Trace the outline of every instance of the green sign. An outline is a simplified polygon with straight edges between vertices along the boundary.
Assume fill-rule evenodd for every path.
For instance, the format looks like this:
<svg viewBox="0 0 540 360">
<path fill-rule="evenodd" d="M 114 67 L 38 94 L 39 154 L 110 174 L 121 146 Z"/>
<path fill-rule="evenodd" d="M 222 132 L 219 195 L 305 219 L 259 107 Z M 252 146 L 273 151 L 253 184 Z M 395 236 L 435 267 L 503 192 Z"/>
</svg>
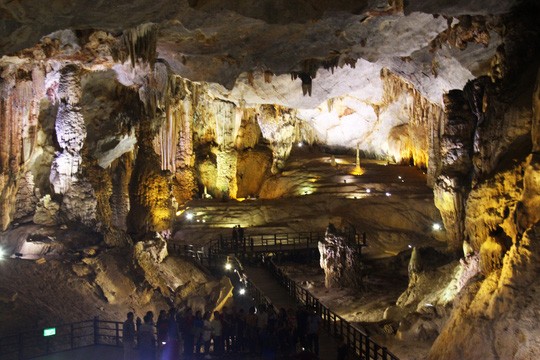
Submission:
<svg viewBox="0 0 540 360">
<path fill-rule="evenodd" d="M 56 328 L 47 328 L 43 330 L 43 336 L 45 337 L 52 336 L 56 335 Z"/>
</svg>

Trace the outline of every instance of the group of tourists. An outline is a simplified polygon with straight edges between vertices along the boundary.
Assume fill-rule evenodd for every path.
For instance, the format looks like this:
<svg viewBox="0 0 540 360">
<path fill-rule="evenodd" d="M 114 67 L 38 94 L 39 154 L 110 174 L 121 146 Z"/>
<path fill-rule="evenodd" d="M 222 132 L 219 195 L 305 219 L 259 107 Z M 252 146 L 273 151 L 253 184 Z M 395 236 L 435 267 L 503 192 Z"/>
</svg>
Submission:
<svg viewBox="0 0 540 360">
<path fill-rule="evenodd" d="M 310 308 L 302 306 L 295 310 L 282 308 L 277 310 L 272 306 L 261 305 L 247 310 L 223 307 L 222 311 L 206 312 L 194 311 L 190 307 L 179 313 L 173 308 L 168 311 L 161 310 L 156 322 L 151 310 L 141 319 L 134 320 L 134 314 L 129 312 L 123 326 L 124 359 L 134 359 L 134 349 L 138 348 L 139 360 L 170 360 L 204 358 L 217 358 L 235 354 L 249 354 L 266 359 L 317 359 L 319 352 L 319 332 L 322 320 L 318 314 Z"/>
</svg>

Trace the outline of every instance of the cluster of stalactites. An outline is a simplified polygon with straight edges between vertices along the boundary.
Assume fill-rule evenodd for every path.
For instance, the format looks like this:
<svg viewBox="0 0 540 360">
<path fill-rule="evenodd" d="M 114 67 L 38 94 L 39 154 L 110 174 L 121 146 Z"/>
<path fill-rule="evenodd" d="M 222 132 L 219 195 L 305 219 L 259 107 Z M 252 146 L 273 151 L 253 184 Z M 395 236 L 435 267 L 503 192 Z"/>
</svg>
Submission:
<svg viewBox="0 0 540 360">
<path fill-rule="evenodd" d="M 146 23 L 124 31 L 121 39 L 123 49 L 118 49 L 112 53 L 115 61 L 119 61 L 123 63 L 129 59 L 133 68 L 140 59 L 144 63 L 148 63 L 151 67 L 155 63 L 156 57 L 157 31 L 157 26 L 152 23 Z"/>
<path fill-rule="evenodd" d="M 301 130 L 299 124 L 295 111 L 291 109 L 282 107 L 275 105 L 262 105 L 259 109 L 258 123 L 262 134 L 265 139 L 269 140 L 273 159 L 271 171 L 274 175 L 284 168 L 286 160 L 290 154 L 293 144 L 299 140 L 298 138 L 301 134 Z"/>
<path fill-rule="evenodd" d="M 37 141 L 39 108 L 40 100 L 44 93 L 44 71 L 39 67 L 35 67 L 31 70 L 15 69 L 10 73 L 4 68 L 3 76 L 0 80 L 0 231 L 5 230 L 13 218 L 16 200 L 16 195 L 25 177 L 31 178 L 32 174 L 23 174 L 28 168 L 28 163 L 32 158 Z"/>
<path fill-rule="evenodd" d="M 408 125 L 408 142 L 399 142 L 400 149 L 396 149 L 402 159 L 411 158 L 416 166 L 424 167 L 428 167 L 428 176 L 431 182 L 437 177 L 438 170 L 433 167 L 429 168 L 429 162 L 436 166 L 438 162 L 435 158 L 438 153 L 438 141 L 440 133 L 441 123 L 444 117 L 444 111 L 440 105 L 432 103 L 419 92 L 414 86 L 395 74 L 384 68 L 381 71 L 381 77 L 383 81 L 383 97 L 381 107 L 386 107 L 404 96 L 408 97 L 407 104 L 407 111 L 409 120 Z M 379 107 L 378 112 L 382 111 Z"/>
<path fill-rule="evenodd" d="M 355 68 L 356 62 L 357 60 L 349 57 L 337 52 L 333 51 L 326 59 L 307 59 L 301 62 L 301 71 L 291 71 L 291 79 L 294 80 L 300 78 L 302 82 L 302 90 L 304 97 L 307 93 L 310 97 L 312 93 L 312 81 L 316 76 L 318 69 L 321 67 L 334 73 L 334 69 L 338 67 L 342 67 L 346 65 L 350 66 L 351 68 Z"/>
<path fill-rule="evenodd" d="M 163 101 L 164 107 L 164 121 L 160 129 L 159 135 L 155 139 L 159 144 L 162 162 L 162 170 L 168 170 L 174 173 L 178 167 L 182 168 L 192 165 L 193 146 L 192 127 L 193 107 L 194 101 L 187 81 L 177 76 L 171 75 L 167 84 L 168 84 Z"/>
</svg>

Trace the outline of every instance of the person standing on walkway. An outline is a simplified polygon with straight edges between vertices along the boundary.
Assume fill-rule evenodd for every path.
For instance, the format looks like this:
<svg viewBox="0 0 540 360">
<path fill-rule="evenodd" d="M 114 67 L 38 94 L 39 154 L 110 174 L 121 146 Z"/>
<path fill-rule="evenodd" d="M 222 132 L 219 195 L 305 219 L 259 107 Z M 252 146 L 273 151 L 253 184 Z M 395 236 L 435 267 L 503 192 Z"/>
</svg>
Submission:
<svg viewBox="0 0 540 360">
<path fill-rule="evenodd" d="M 308 310 L 303 306 L 299 306 L 296 314 L 297 326 L 297 338 L 302 348 L 308 348 L 307 337 L 308 320 L 309 314 Z"/>
<path fill-rule="evenodd" d="M 123 339 L 122 337 L 124 352 L 124 360 L 133 360 L 135 357 L 134 351 L 136 331 L 135 332 L 134 316 L 134 312 L 127 312 L 127 318 L 123 324 Z"/>
<path fill-rule="evenodd" d="M 156 324 L 157 332 L 157 340 L 158 358 L 161 358 L 161 354 L 167 342 L 168 322 L 169 322 L 167 314 L 165 310 L 161 310 L 159 314 L 158 319 Z"/>
<path fill-rule="evenodd" d="M 257 348 L 259 353 L 261 353 L 262 349 L 262 345 L 264 341 L 264 339 L 267 335 L 268 315 L 267 308 L 265 304 L 260 304 L 258 309 L 259 311 L 257 315 Z"/>
<path fill-rule="evenodd" d="M 203 325 L 202 338 L 204 345 L 205 360 L 206 359 L 211 359 L 210 351 L 212 335 L 212 328 L 210 320 L 211 315 L 209 311 L 206 311 L 203 317 Z"/>
<path fill-rule="evenodd" d="M 246 330 L 246 318 L 244 308 L 240 308 L 238 312 L 235 316 L 235 320 L 236 322 L 235 326 L 236 336 L 236 340 L 234 348 L 234 352 L 244 352 L 245 348 Z"/>
<path fill-rule="evenodd" d="M 175 318 L 176 312 L 175 308 L 170 308 L 168 316 L 169 316 L 168 322 L 167 339 L 165 347 L 163 348 L 162 359 L 165 360 L 178 360 L 180 356 L 180 335 L 178 326 Z"/>
<path fill-rule="evenodd" d="M 307 346 L 310 351 L 314 353 L 318 356 L 319 354 L 319 336 L 321 320 L 320 316 L 313 310 L 313 311 L 309 313 L 307 320 Z"/>
<path fill-rule="evenodd" d="M 154 333 L 154 326 L 153 316 L 154 316 L 152 311 L 148 311 L 142 320 L 144 321 L 140 329 L 140 341 L 139 345 L 140 353 L 140 360 L 155 360 L 156 356 L 155 354 L 156 348 Z"/>
<path fill-rule="evenodd" d="M 342 335 L 339 339 L 339 343 L 337 351 L 337 360 L 346 360 L 347 358 L 349 349 L 347 344 Z"/>
<path fill-rule="evenodd" d="M 253 355 L 256 353 L 257 347 L 258 334 L 257 330 L 258 318 L 257 314 L 255 312 L 255 307 L 249 307 L 249 312 L 246 316 L 245 325 L 246 323 L 246 340 L 248 344 L 250 354 Z"/>
<path fill-rule="evenodd" d="M 192 326 L 193 331 L 195 346 L 195 354 L 199 354 L 201 349 L 201 346 L 204 344 L 202 336 L 204 327 L 204 321 L 202 317 L 202 314 L 200 310 L 196 310 L 195 317 L 193 321 L 193 328 Z"/>
<path fill-rule="evenodd" d="M 184 347 L 183 352 L 185 358 L 190 360 L 193 356 L 193 351 L 195 343 L 195 339 L 194 318 L 192 309 L 188 307 L 185 311 L 183 316 L 177 319 L 184 343 Z"/>
<path fill-rule="evenodd" d="M 222 335 L 223 333 L 223 326 L 221 317 L 219 311 L 214 311 L 213 318 L 210 323 L 212 331 L 212 335 L 214 346 L 214 354 L 219 356 L 223 354 L 223 350 L 224 344 Z"/>
</svg>

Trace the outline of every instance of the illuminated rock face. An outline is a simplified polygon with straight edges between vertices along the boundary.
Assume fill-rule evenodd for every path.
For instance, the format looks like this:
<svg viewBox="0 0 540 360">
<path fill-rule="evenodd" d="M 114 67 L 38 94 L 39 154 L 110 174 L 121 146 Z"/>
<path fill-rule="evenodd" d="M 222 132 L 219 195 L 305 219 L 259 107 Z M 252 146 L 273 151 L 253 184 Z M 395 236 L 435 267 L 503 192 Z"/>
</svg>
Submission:
<svg viewBox="0 0 540 360">
<path fill-rule="evenodd" d="M 504 358 L 537 357 L 537 346 L 522 347 L 524 343 L 536 344 L 537 323 L 531 320 L 539 307 L 526 291 L 537 288 L 537 225 L 540 215 L 539 185 L 540 115 L 538 75 L 538 5 L 531 0 L 512 10 L 517 1 L 375 1 L 367 2 L 341 1 L 289 2 L 266 0 L 259 7 L 243 1 L 117 1 L 114 6 L 104 2 L 88 7 L 82 2 L 51 1 L 47 8 L 31 1 L 19 0 L 6 3 L 1 21 L 0 64 L 0 229 L 4 230 L 16 220 L 33 217 L 36 224 L 53 225 L 67 221 L 97 230 L 109 246 L 123 246 L 145 238 L 145 233 L 170 229 L 175 203 L 183 204 L 206 189 L 215 199 L 254 196 L 277 198 L 287 191 L 264 180 L 283 169 L 296 142 L 350 150 L 359 147 L 363 154 L 425 168 L 454 253 L 460 253 L 464 242 L 470 243 L 472 253 L 455 268 L 445 272 L 459 293 L 456 309 L 433 327 L 440 335 L 430 355 L 435 359 L 463 358 L 463 353 Z M 354 262 L 345 245 L 336 245 L 337 250 L 323 262 L 338 275 L 328 283 L 354 284 L 354 278 L 341 274 L 344 264 Z M 149 266 L 153 287 L 169 291 Z M 141 267 L 157 261 L 145 259 Z M 414 332 L 403 329 L 404 337 Z"/>
<path fill-rule="evenodd" d="M 359 287 L 361 284 L 361 279 L 362 269 L 360 247 L 353 240 L 348 238 L 347 234 L 341 233 L 330 223 L 326 231 L 324 242 L 319 242 L 318 246 L 320 255 L 320 265 L 325 273 L 325 285 L 328 288 L 345 287 Z"/>
<path fill-rule="evenodd" d="M 60 103 L 55 125 L 57 140 L 62 152 L 58 153 L 52 165 L 51 170 L 50 181 L 56 194 L 64 194 L 69 190 L 72 183 L 77 180 L 77 174 L 80 169 L 82 161 L 82 157 L 80 153 L 86 136 L 86 130 L 79 103 L 81 95 L 80 76 L 80 70 L 75 66 L 69 65 L 62 69 L 59 82 L 58 95 Z"/>
</svg>

